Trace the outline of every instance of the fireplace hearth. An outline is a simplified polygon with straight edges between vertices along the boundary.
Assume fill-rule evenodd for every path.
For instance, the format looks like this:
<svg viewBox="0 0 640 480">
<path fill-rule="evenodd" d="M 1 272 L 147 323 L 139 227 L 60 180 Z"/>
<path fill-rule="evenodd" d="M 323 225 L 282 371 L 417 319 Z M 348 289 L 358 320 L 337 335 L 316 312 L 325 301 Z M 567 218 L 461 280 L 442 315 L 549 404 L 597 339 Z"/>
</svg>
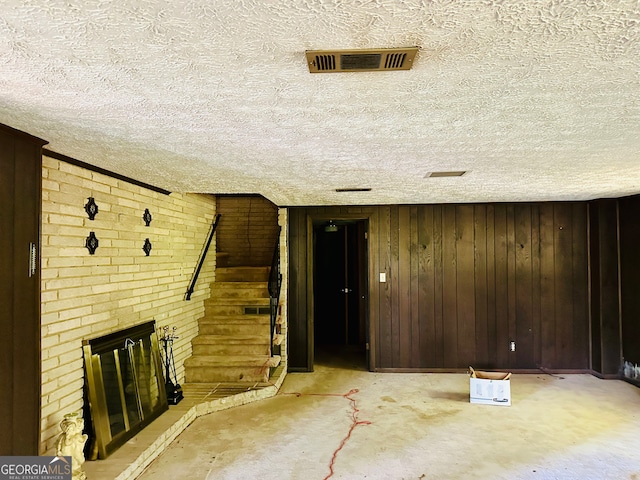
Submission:
<svg viewBox="0 0 640 480">
<path fill-rule="evenodd" d="M 93 444 L 90 448 L 98 453 L 98 458 L 105 458 L 168 409 L 162 365 L 155 328 L 155 321 L 152 321 L 101 337 L 83 342 L 85 377 L 92 429 L 90 440 Z"/>
</svg>

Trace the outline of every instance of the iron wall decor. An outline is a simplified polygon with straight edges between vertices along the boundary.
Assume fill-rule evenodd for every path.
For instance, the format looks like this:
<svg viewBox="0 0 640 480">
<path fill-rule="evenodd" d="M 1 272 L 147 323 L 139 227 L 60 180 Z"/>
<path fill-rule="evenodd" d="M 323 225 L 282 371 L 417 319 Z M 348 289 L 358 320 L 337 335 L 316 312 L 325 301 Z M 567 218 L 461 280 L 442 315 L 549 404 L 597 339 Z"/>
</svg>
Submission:
<svg viewBox="0 0 640 480">
<path fill-rule="evenodd" d="M 150 224 L 152 220 L 152 216 L 148 208 L 146 208 L 142 217 L 147 227 L 151 225 Z"/>
<path fill-rule="evenodd" d="M 86 239 L 85 246 L 89 251 L 90 254 L 93 255 L 98 247 L 99 245 L 99 241 L 95 235 L 95 232 L 91 231 L 89 235 Z"/>
<path fill-rule="evenodd" d="M 144 244 L 142 248 L 146 255 L 147 256 L 149 256 L 152 248 L 152 245 L 149 239 L 150 238 L 146 238 Z"/>
<path fill-rule="evenodd" d="M 89 217 L 90 220 L 94 220 L 94 219 L 98 212 L 98 206 L 95 202 L 94 198 L 92 197 L 88 197 L 88 201 L 84 208 Z"/>
</svg>

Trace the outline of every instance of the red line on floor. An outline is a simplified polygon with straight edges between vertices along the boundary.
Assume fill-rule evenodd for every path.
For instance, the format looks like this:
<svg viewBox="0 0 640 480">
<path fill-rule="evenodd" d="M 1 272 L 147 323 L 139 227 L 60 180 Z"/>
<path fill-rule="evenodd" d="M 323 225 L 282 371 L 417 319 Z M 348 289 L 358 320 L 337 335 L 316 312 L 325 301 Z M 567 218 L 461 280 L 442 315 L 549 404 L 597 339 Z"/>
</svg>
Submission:
<svg viewBox="0 0 640 480">
<path fill-rule="evenodd" d="M 328 393 L 324 394 L 318 393 L 283 392 L 278 394 L 287 395 L 295 395 L 296 397 L 307 396 L 341 397 L 348 399 L 350 403 L 352 412 L 351 413 L 352 422 L 347 434 L 342 440 L 337 448 L 333 453 L 329 466 L 330 473 L 322 480 L 326 480 L 334 475 L 334 467 L 337 456 L 351 436 L 356 427 L 362 425 L 370 425 L 372 422 L 364 420 L 358 420 L 358 414 L 360 410 L 357 407 L 357 401 L 351 396 L 358 393 L 359 389 L 353 389 L 345 394 L 336 394 Z"/>
</svg>

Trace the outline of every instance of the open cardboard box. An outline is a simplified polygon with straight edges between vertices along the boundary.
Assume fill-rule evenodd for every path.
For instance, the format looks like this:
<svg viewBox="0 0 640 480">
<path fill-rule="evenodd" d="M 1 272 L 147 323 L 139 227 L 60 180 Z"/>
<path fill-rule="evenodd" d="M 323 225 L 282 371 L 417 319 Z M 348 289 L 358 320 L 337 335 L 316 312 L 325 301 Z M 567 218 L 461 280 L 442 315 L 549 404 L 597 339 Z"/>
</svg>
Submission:
<svg viewBox="0 0 640 480">
<path fill-rule="evenodd" d="M 470 403 L 494 405 L 499 406 L 511 406 L 511 394 L 510 381 L 511 373 L 477 371 L 469 366 L 470 378 Z"/>
</svg>

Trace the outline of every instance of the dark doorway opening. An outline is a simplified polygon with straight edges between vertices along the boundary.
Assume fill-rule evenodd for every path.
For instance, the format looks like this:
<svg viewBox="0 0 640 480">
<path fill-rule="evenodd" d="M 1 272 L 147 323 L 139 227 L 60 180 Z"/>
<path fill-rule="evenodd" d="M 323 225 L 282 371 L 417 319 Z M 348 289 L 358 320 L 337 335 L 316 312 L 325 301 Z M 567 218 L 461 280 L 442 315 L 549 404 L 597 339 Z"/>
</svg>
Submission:
<svg viewBox="0 0 640 480">
<path fill-rule="evenodd" d="M 368 293 L 367 278 L 367 253 L 366 242 L 367 220 L 323 220 L 314 222 L 313 234 L 314 248 L 314 277 L 313 281 L 314 309 L 314 363 L 357 369 L 368 369 L 369 362 L 367 345 L 368 341 L 367 303 L 366 298 Z"/>
</svg>

